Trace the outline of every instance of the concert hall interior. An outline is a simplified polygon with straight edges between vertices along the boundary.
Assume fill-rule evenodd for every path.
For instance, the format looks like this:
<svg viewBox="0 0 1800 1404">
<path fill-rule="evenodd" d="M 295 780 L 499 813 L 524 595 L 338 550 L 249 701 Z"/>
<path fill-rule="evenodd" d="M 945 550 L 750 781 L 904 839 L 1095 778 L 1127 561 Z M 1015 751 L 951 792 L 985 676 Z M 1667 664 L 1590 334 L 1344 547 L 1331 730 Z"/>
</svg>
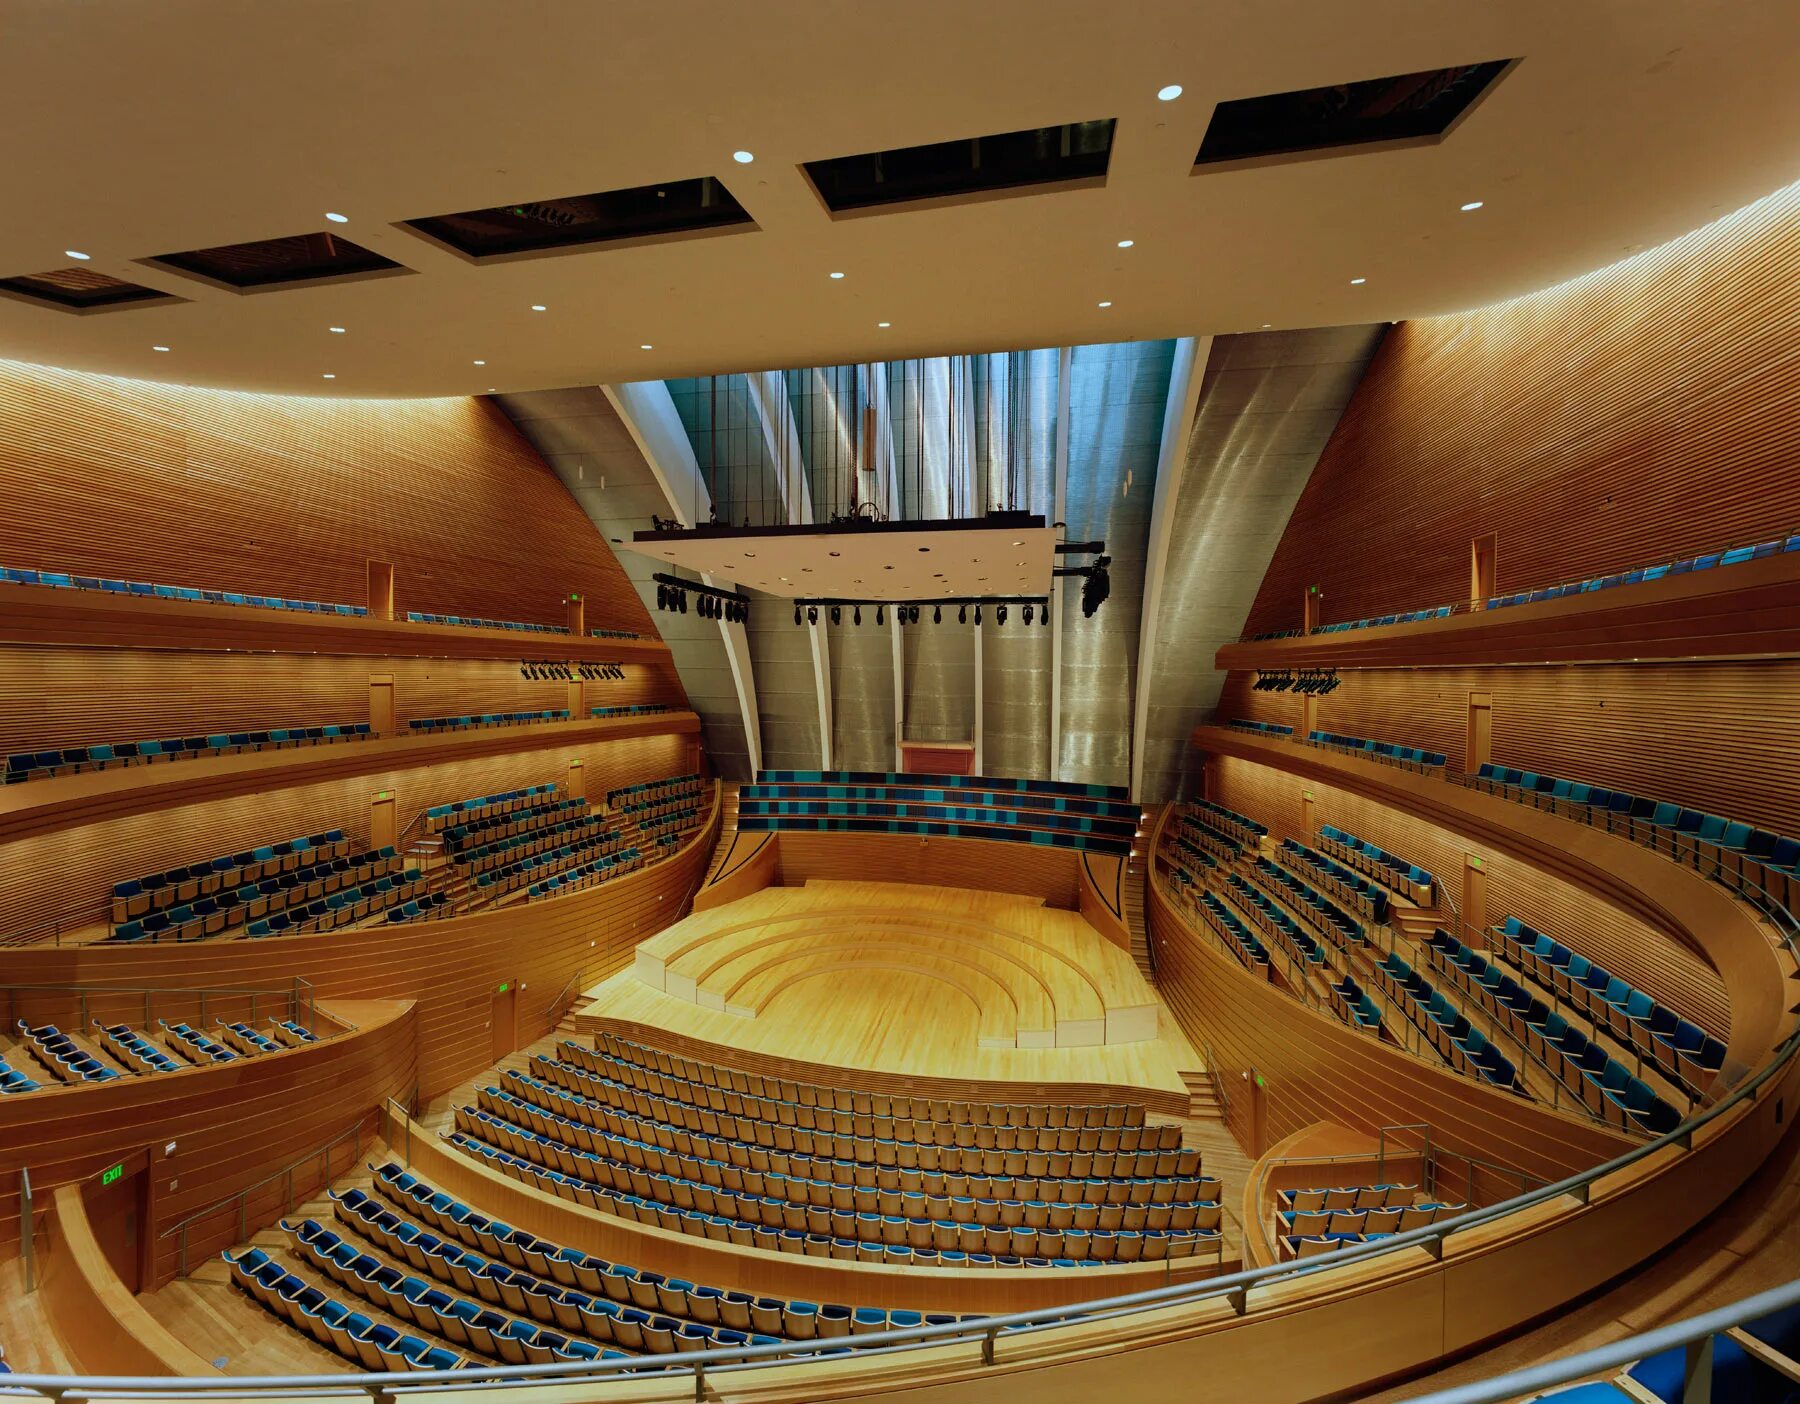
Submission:
<svg viewBox="0 0 1800 1404">
<path fill-rule="evenodd" d="M 1800 84 L 1800 11 L 1781 1 L 1150 0 L 876 4 L 422 0 L 10 0 L 0 24 L 12 198 L 0 223 L 0 1394 L 38 1404 L 454 1404 L 468 1393 L 520 1404 L 1248 1400 L 1734 1404 L 1800 1397 Z"/>
</svg>

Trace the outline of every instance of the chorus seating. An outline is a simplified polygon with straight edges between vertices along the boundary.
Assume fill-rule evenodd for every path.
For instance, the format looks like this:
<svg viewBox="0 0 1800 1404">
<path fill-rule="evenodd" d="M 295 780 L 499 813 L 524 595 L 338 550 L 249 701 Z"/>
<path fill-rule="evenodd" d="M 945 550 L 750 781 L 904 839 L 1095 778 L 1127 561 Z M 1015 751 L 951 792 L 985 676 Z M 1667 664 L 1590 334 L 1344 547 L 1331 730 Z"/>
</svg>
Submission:
<svg viewBox="0 0 1800 1404">
<path fill-rule="evenodd" d="M 16 1026 L 28 1051 L 56 1081 L 64 1083 L 101 1082 L 117 1081 L 126 1075 L 122 1070 L 96 1056 L 94 1052 L 54 1025 L 33 1026 L 21 1019 Z"/>
<path fill-rule="evenodd" d="M 528 712 L 518 712 L 408 719 L 408 728 L 414 731 L 430 733 L 488 727 L 517 725 L 570 720 L 571 714 L 568 709 Z"/>
<path fill-rule="evenodd" d="M 585 1295 L 616 1343 L 630 1351 L 651 1350 L 660 1342 L 661 1326 L 645 1331 L 655 1313 L 712 1328 L 784 1339 L 826 1339 L 852 1334 L 854 1317 L 874 1313 L 884 1329 L 962 1319 L 952 1315 L 894 1311 L 753 1296 L 613 1262 L 544 1240 L 489 1218 L 390 1163 L 377 1169 L 373 1196 L 357 1189 L 333 1194 L 336 1218 L 352 1228 L 369 1225 L 389 1252 L 441 1278 L 447 1267 L 450 1281 L 465 1291 L 474 1290 L 489 1301 L 567 1322 L 567 1305 L 582 1311 L 580 1296 Z M 557 1291 L 576 1294 L 557 1315 Z"/>
<path fill-rule="evenodd" d="M 436 834 L 449 827 L 473 822 L 545 802 L 557 794 L 558 785 L 549 783 L 431 806 L 425 812 L 425 829 L 427 833 Z"/>
<path fill-rule="evenodd" d="M 1124 804 L 1128 793 L 1123 787 L 1085 783 L 985 776 L 948 775 L 907 772 L 764 770 L 757 773 L 757 783 L 773 785 L 806 784 L 812 785 L 879 786 L 895 785 L 1000 792 L 1010 791 L 1036 795 L 1096 800 Z M 1127 806 L 1133 816 L 1137 814 L 1136 808 Z"/>
<path fill-rule="evenodd" d="M 1386 924 L 1389 910 L 1389 894 L 1384 888 L 1316 850 L 1290 838 L 1282 841 L 1277 856 L 1290 870 L 1325 889 L 1331 895 L 1344 902 L 1366 919 L 1378 925 Z"/>
<path fill-rule="evenodd" d="M 1279 897 L 1340 947 L 1362 944 L 1367 940 L 1361 923 L 1314 888 L 1268 858 L 1258 856 L 1253 867 L 1254 878 L 1268 892 Z"/>
<path fill-rule="evenodd" d="M 0 584 L 17 584 L 86 590 L 134 597 L 264 608 L 307 613 L 354 617 L 367 616 L 366 607 L 299 600 L 282 597 L 183 587 L 57 572 L 0 567 Z"/>
<path fill-rule="evenodd" d="M 406 616 L 408 622 L 451 627 L 480 628 L 544 634 L 569 634 L 568 626 L 515 621 L 496 620 L 443 614 L 434 614 L 409 611 Z"/>
<path fill-rule="evenodd" d="M 222 1255 L 231 1270 L 231 1281 L 268 1310 L 365 1370 L 386 1373 L 457 1368 L 467 1362 L 457 1354 L 378 1322 L 346 1305 L 274 1260 L 263 1249 L 251 1249 L 235 1257 L 228 1253 Z"/>
<path fill-rule="evenodd" d="M 183 737 L 87 744 L 80 746 L 11 754 L 5 760 L 4 783 L 15 783 L 87 771 L 300 746 L 370 739 L 372 733 L 368 723 L 344 723 L 301 728 L 284 728 Z"/>
<path fill-rule="evenodd" d="M 1307 1212 L 1379 1209 L 1410 1206 L 1418 1195 L 1418 1186 L 1414 1184 L 1382 1183 L 1383 1184 L 1280 1189 L 1275 1192 L 1279 1214 L 1290 1215 L 1295 1212 Z"/>
<path fill-rule="evenodd" d="M 668 703 L 645 703 L 595 706 L 590 708 L 589 715 L 594 718 L 612 718 L 663 714 L 674 710 Z"/>
<path fill-rule="evenodd" d="M 1374 964 L 1375 982 L 1396 1008 L 1400 1009 L 1446 1062 L 1456 1069 L 1498 1087 L 1520 1092 L 1524 1089 L 1516 1067 L 1457 1007 L 1392 951 Z"/>
<path fill-rule="evenodd" d="M 1291 736 L 1294 730 L 1292 726 L 1282 725 L 1245 719 L 1233 719 L 1226 724 L 1231 728 L 1258 734 L 1277 736 Z"/>
<path fill-rule="evenodd" d="M 1433 905 L 1435 880 L 1431 872 L 1331 825 L 1321 825 L 1318 844 L 1327 855 L 1340 860 L 1386 887 L 1403 895 L 1422 907 Z"/>
<path fill-rule="evenodd" d="M 21 1094 L 41 1090 L 44 1085 L 36 1080 L 20 1067 L 15 1067 L 6 1055 L 0 1053 L 0 1094 Z"/>
<path fill-rule="evenodd" d="M 1443 753 L 1433 752 L 1410 746 L 1318 730 L 1308 732 L 1308 743 L 1323 747 L 1345 751 L 1386 763 L 1428 770 L 1444 768 L 1447 758 Z"/>
<path fill-rule="evenodd" d="M 1095 1105 L 978 1102 L 874 1092 L 769 1077 L 662 1051 L 602 1030 L 593 1049 L 569 1041 L 560 1046 L 584 1066 L 600 1072 L 616 1072 L 632 1085 L 655 1091 L 666 1086 L 678 1087 L 689 1099 L 722 1111 L 730 1097 L 747 1098 L 746 1114 L 798 1127 L 851 1131 L 867 1118 L 872 1126 L 884 1119 L 912 1121 L 914 1128 L 1044 1128 L 1085 1132 L 1142 1130 L 1146 1144 L 1169 1149 L 1180 1145 L 1180 1128 L 1173 1126 L 1148 1126 L 1142 1104 L 1118 1103 Z M 938 1139 L 917 1134 L 912 1139 Z"/>
<path fill-rule="evenodd" d="M 640 782 L 608 790 L 606 797 L 607 807 L 621 812 L 633 812 L 634 806 L 672 801 L 701 793 L 705 784 L 704 778 L 695 772 L 661 779 Z"/>
<path fill-rule="evenodd" d="M 629 846 L 556 871 L 552 875 L 529 883 L 526 889 L 528 901 L 582 890 L 634 870 L 641 865 L 643 854 L 635 847 Z"/>
<path fill-rule="evenodd" d="M 1532 995 L 1498 967 L 1441 928 L 1428 937 L 1424 949 L 1436 968 L 1528 1050 L 1562 1086 L 1572 1091 L 1593 1114 L 1617 1126 L 1657 1134 L 1672 1129 L 1681 1117 L 1646 1083 L 1614 1058 L 1603 1046 L 1568 1023 L 1568 1019 Z"/>
<path fill-rule="evenodd" d="M 1704 1032 L 1699 1025 L 1659 1003 L 1567 945 L 1508 916 L 1489 933 L 1495 951 L 1575 1011 L 1641 1056 L 1649 1059 L 1658 1070 L 1693 1090 L 1706 1086 L 1724 1066 L 1724 1042 Z"/>
<path fill-rule="evenodd" d="M 1259 941 L 1237 914 L 1223 904 L 1212 891 L 1200 891 L 1197 900 L 1197 907 L 1206 924 L 1245 967 L 1267 979 L 1269 975 L 1270 959 L 1267 948 Z"/>
<path fill-rule="evenodd" d="M 806 832 L 870 833 L 1010 841 L 1123 856 L 1129 852 L 1130 840 L 1042 829 L 1015 828 L 1016 816 L 1008 817 L 1003 811 L 977 811 L 979 820 L 962 821 L 884 818 L 822 814 L 770 815 L 754 813 L 746 814 L 740 807 L 739 828 L 746 831 L 792 830 Z"/>
<path fill-rule="evenodd" d="M 1800 840 L 1674 803 L 1486 762 L 1469 779 L 1473 785 L 1521 802 L 1600 825 L 1741 889 L 1748 883 L 1785 908 L 1800 905 Z"/>
</svg>

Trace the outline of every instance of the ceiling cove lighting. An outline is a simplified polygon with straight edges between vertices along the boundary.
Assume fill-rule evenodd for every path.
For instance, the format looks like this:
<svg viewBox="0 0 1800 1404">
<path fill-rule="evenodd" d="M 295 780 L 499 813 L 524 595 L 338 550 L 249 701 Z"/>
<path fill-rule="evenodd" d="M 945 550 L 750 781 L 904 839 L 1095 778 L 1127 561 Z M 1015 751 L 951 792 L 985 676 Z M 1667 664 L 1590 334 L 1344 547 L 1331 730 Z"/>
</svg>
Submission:
<svg viewBox="0 0 1800 1404">
<path fill-rule="evenodd" d="M 1351 285 L 1356 286 L 1365 284 L 1367 280 L 1366 277 L 1357 277 L 1350 280 Z"/>
<path fill-rule="evenodd" d="M 846 275 L 840 271 L 834 271 L 829 273 L 829 277 L 833 280 L 842 280 Z"/>
<path fill-rule="evenodd" d="M 646 343 L 644 344 L 640 344 L 640 350 L 647 351 L 654 350 L 654 345 Z"/>
<path fill-rule="evenodd" d="M 334 380 L 337 376 L 333 373 L 323 373 L 322 378 L 329 380 Z"/>
<path fill-rule="evenodd" d="M 891 327 L 891 322 L 883 321 L 877 323 L 878 329 L 887 329 Z"/>
<path fill-rule="evenodd" d="M 1471 212 L 1483 208 L 1485 202 L 1481 200 L 1473 200 L 1461 204 L 1460 207 L 1461 212 Z"/>
<path fill-rule="evenodd" d="M 343 334 L 346 332 L 346 328 L 339 326 L 330 326 L 328 329 L 329 332 L 335 334 Z"/>
<path fill-rule="evenodd" d="M 754 161 L 754 154 L 746 150 L 733 151 L 733 159 L 735 163 L 746 165 Z"/>
<path fill-rule="evenodd" d="M 325 217 L 328 221 L 339 224 L 348 222 L 348 216 L 335 212 L 326 212 Z"/>
<path fill-rule="evenodd" d="M 63 251 L 66 257 L 79 261 L 88 261 L 92 257 L 87 253 L 71 249 Z"/>
<path fill-rule="evenodd" d="M 1097 306 L 1102 309 L 1109 308 L 1114 304 L 1109 300 L 1097 302 Z"/>
<path fill-rule="evenodd" d="M 546 305 L 540 304 L 532 304 L 530 310 L 537 312 L 543 312 L 547 311 Z"/>
<path fill-rule="evenodd" d="M 1117 247 L 1121 249 L 1127 249 L 1134 247 L 1135 241 L 1131 239 L 1124 239 L 1117 242 Z"/>
<path fill-rule="evenodd" d="M 168 352 L 170 348 L 164 345 L 153 345 L 152 350 L 155 352 Z"/>
<path fill-rule="evenodd" d="M 1159 89 L 1156 95 L 1159 101 L 1168 102 L 1178 99 L 1183 94 L 1183 87 L 1178 84 L 1169 84 Z"/>
</svg>

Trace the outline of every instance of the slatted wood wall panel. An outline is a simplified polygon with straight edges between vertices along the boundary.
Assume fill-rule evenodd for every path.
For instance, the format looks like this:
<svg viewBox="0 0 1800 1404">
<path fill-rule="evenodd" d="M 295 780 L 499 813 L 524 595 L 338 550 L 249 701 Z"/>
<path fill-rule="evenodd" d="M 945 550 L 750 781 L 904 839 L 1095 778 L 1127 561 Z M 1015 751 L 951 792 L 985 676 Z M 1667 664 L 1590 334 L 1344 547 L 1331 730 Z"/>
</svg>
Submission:
<svg viewBox="0 0 1800 1404">
<path fill-rule="evenodd" d="M 629 964 L 636 942 L 684 916 L 704 873 L 720 821 L 712 800 L 709 821 L 667 861 L 569 896 L 434 922 L 249 941 L 212 940 L 178 945 L 31 947 L 6 952 L 7 980 L 34 985 L 96 984 L 184 988 L 289 985 L 296 977 L 311 981 L 319 999 L 397 998 L 418 1000 L 417 1080 L 424 1097 L 443 1092 L 491 1065 L 490 1019 L 494 994 L 502 981 L 515 984 L 519 1046 L 544 1035 L 561 1012 L 551 1004 L 575 976 L 575 989 L 586 988 Z M 21 1010 L 33 1018 L 70 1017 L 65 997 L 46 995 L 25 998 Z"/>
<path fill-rule="evenodd" d="M 1299 626 L 1305 588 L 1323 587 L 1325 623 L 1468 598 L 1472 538 L 1496 533 L 1498 587 L 1510 593 L 1794 531 L 1800 473 L 1800 186 L 1796 184 L 1684 238 L 1558 287 L 1476 312 L 1398 324 L 1390 331 L 1347 408 L 1291 516 L 1248 619 L 1247 633 Z"/>
<path fill-rule="evenodd" d="M 587 795 L 598 801 L 613 787 L 687 772 L 688 737 L 661 735 L 571 745 L 565 748 L 395 770 L 339 781 L 269 790 L 263 793 L 132 816 L 0 846 L 0 933 L 14 932 L 62 915 L 91 916 L 105 903 L 116 881 L 336 826 L 362 843 L 368 837 L 371 796 L 384 789 L 393 791 L 401 826 L 428 805 L 550 782 L 565 784 L 570 760 L 582 759 Z"/>
<path fill-rule="evenodd" d="M 410 718 L 517 711 L 557 710 L 567 706 L 567 683 L 525 679 L 517 663 L 494 660 L 346 657 L 306 654 L 197 653 L 159 650 L 74 649 L 0 646 L 0 754 L 81 744 L 368 720 L 370 676 L 391 676 L 395 681 L 396 713 L 402 725 Z M 625 679 L 589 682 L 589 706 L 659 702 L 683 709 L 687 702 L 672 663 L 666 657 L 650 662 L 624 661 Z"/>
<path fill-rule="evenodd" d="M 1263 1078 L 1269 1145 L 1321 1120 L 1374 1134 L 1382 1127 L 1429 1123 L 1435 1145 L 1499 1162 L 1553 1181 L 1621 1153 L 1628 1143 L 1614 1134 L 1551 1112 L 1427 1064 L 1307 1008 L 1266 981 L 1254 977 L 1205 941 L 1168 902 L 1159 884 L 1152 883 L 1146 915 L 1157 943 L 1159 990 L 1192 1044 L 1209 1049 L 1231 1103 L 1229 1122 L 1238 1139 L 1250 1144 L 1250 1071 Z M 1415 1132 L 1400 1143 L 1417 1145 Z"/>
<path fill-rule="evenodd" d="M 40 1214 L 50 1189 L 91 1176 L 127 1155 L 151 1146 L 151 1173 L 157 1182 L 154 1208 L 159 1231 L 291 1164 L 361 1123 L 366 1148 L 379 1125 L 374 1112 L 388 1096 L 407 1096 L 416 1080 L 417 1025 L 413 1006 L 359 1001 L 351 1008 L 369 1017 L 356 1030 L 293 1053 L 100 1087 L 6 1098 L 0 1149 L 0 1259 L 17 1252 L 20 1233 L 19 1169 L 29 1167 Z M 190 1268 L 239 1240 L 236 1213 L 204 1219 L 189 1232 Z M 254 1227 L 286 1213 L 284 1181 L 275 1183 L 246 1205 L 246 1221 Z M 172 1278 L 178 1266 L 179 1236 L 158 1240 L 156 1283 Z M 353 1139 L 331 1153 L 332 1172 L 341 1175 L 357 1169 Z M 320 1185 L 316 1162 L 297 1171 L 295 1189 L 302 1198 Z M 162 1153 L 171 1140 L 178 1146 L 173 1158 Z"/>
<path fill-rule="evenodd" d="M 1316 703 L 1320 729 L 1442 750 L 1459 769 L 1464 755 L 1468 696 L 1480 692 L 1492 696 L 1492 749 L 1495 762 L 1668 800 L 1797 836 L 1800 832 L 1800 660 L 1736 662 L 1345 671 L 1339 689 Z M 1251 719 L 1298 725 L 1300 704 L 1292 694 L 1255 693 L 1251 674 L 1231 674 L 1216 710 L 1220 720 Z"/>
<path fill-rule="evenodd" d="M 899 835 L 782 831 L 779 838 L 779 885 L 801 885 L 810 880 L 907 882 L 1015 893 L 1044 898 L 1049 905 L 1069 909 L 1078 907 L 1078 855 L 1076 851 L 989 840 Z"/>
<path fill-rule="evenodd" d="M 1301 791 L 1312 791 L 1316 822 L 1337 826 L 1432 871 L 1460 908 L 1463 902 L 1463 872 L 1468 854 L 1479 857 L 1488 876 L 1488 921 L 1494 924 L 1507 914 L 1566 941 L 1620 977 L 1695 1020 L 1722 1040 L 1728 1035 L 1730 1002 L 1722 980 L 1698 953 L 1578 887 L 1493 848 L 1476 843 L 1371 799 L 1237 758 L 1223 756 L 1215 761 L 1215 800 L 1269 825 L 1274 838 L 1301 837 Z"/>
<path fill-rule="evenodd" d="M 0 514 L 0 564 L 336 602 L 363 603 L 370 557 L 396 566 L 396 609 L 563 624 L 568 591 L 586 597 L 588 626 L 656 632 L 641 601 L 605 542 L 554 474 L 495 405 L 476 399 L 342 400 L 219 392 L 0 361 L 0 483 L 7 485 L 8 510 Z"/>
</svg>

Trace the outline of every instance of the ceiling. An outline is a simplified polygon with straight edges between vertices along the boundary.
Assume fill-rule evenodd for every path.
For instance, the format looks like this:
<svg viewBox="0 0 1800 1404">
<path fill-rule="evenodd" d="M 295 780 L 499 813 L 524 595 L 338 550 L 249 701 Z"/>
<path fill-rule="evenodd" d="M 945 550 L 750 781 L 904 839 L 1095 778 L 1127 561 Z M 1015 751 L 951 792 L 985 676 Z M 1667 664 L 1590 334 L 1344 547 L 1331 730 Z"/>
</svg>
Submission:
<svg viewBox="0 0 1800 1404">
<path fill-rule="evenodd" d="M 916 0 L 911 5 L 673 0 L 320 0 L 292 6 L 260 0 L 9 0 L 0 63 L 8 197 L 0 222 L 0 278 L 67 267 L 66 248 L 91 253 L 83 267 L 177 293 L 187 301 L 76 314 L 0 298 L 0 356 L 115 374 L 259 391 L 362 396 L 456 395 L 953 352 L 1389 321 L 1461 309 L 1537 289 L 1682 233 L 1791 181 L 1800 140 L 1800 85 L 1791 81 L 1800 12 L 1789 0 L 1510 0 L 1506 5 L 1393 0 L 1135 0 L 1104 6 L 1085 0 Z M 1523 58 L 1440 144 L 1191 173 L 1215 101 L 1512 56 Z M 1105 185 L 833 220 L 796 167 L 820 158 L 1110 116 L 1119 125 Z M 722 177 L 755 227 L 636 247 L 598 248 L 478 266 L 395 225 L 405 219 L 706 175 Z M 411 274 L 240 295 L 137 262 L 156 254 L 330 229 L 410 268 Z"/>
</svg>

